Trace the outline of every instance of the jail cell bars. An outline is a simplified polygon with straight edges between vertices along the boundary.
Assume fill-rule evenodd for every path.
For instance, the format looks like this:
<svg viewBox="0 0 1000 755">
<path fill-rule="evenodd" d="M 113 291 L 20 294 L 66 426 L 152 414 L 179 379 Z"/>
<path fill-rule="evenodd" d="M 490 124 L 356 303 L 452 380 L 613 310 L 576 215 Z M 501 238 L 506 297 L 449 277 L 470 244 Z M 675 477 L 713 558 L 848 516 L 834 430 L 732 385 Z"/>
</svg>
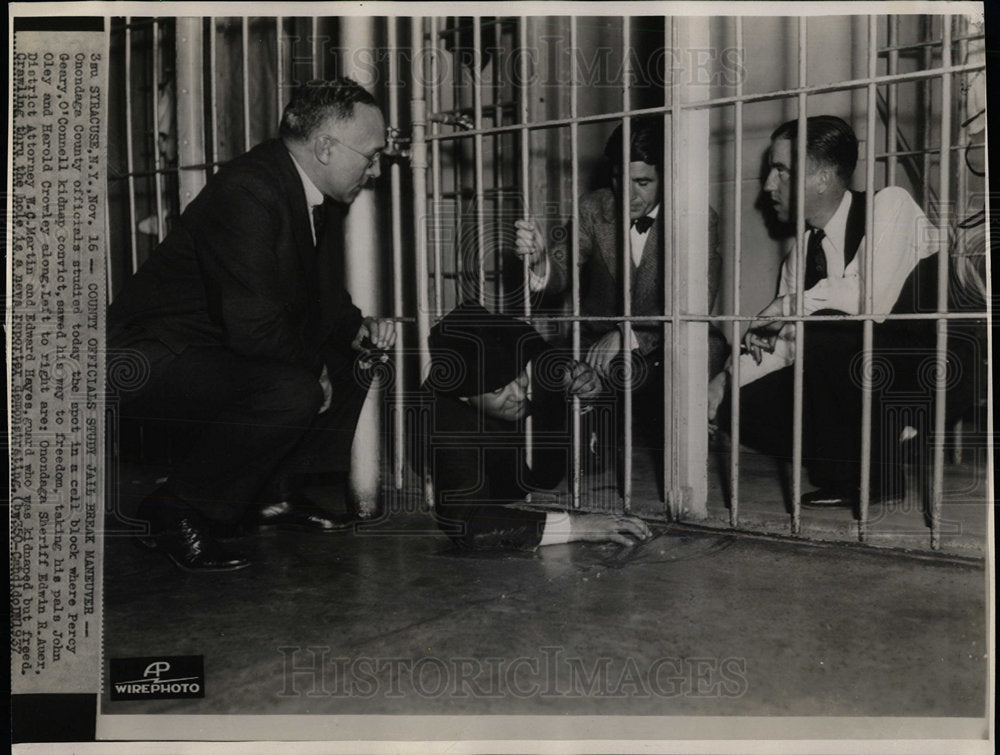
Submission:
<svg viewBox="0 0 1000 755">
<path fill-rule="evenodd" d="M 636 323 L 661 322 L 671 353 L 685 355 L 694 327 L 713 322 L 729 333 L 735 385 L 739 385 L 739 340 L 756 311 L 746 312 L 741 295 L 744 218 L 745 115 L 747 106 L 785 102 L 793 104 L 786 117 L 799 117 L 798 154 L 805 154 L 805 117 L 827 111 L 831 95 L 854 97 L 864 117 L 854 119 L 863 154 L 855 178 L 871 196 L 883 186 L 902 184 L 922 203 L 929 217 L 947 232 L 955 220 L 951 211 L 953 152 L 968 145 L 953 145 L 954 77 L 974 74 L 984 67 L 963 57 L 969 43 L 983 38 L 963 17 L 918 17 L 896 17 L 859 17 L 853 24 L 855 71 L 835 82 L 810 80 L 809 53 L 823 26 L 823 19 L 794 19 L 795 80 L 789 88 L 748 92 L 740 75 L 729 89 L 700 87 L 687 80 L 668 88 L 662 103 L 637 105 L 630 96 L 633 22 L 619 23 L 619 106 L 583 116 L 580 110 L 581 81 L 578 66 L 568 65 L 569 80 L 562 79 L 563 107 L 556 115 L 539 108 L 538 65 L 542 57 L 515 53 L 542 49 L 546 22 L 538 18 L 426 19 L 415 38 L 432 62 L 426 86 L 430 182 L 414 184 L 420 201 L 429 200 L 427 279 L 418 281 L 434 319 L 469 298 L 521 314 L 546 334 L 568 325 L 574 356 L 580 357 L 580 324 L 590 318 L 581 315 L 578 254 L 581 126 L 623 124 L 623 186 L 628 182 L 628 136 L 632 119 L 646 113 L 663 113 L 669 156 L 665 196 L 673 222 L 671 276 L 664 281 L 669 309 L 657 317 L 635 317 L 630 310 L 630 276 L 622 276 L 623 312 L 607 319 L 622 323 L 626 334 Z M 504 269 L 513 259 L 512 220 L 538 216 L 555 176 L 539 182 L 532 171 L 547 133 L 568 132 L 569 222 L 572 281 L 568 310 L 561 314 L 533 311 L 524 269 L 520 302 L 506 297 Z M 712 314 L 680 295 L 702 287 L 706 271 L 685 267 L 679 252 L 694 230 L 685 218 L 706 213 L 707 195 L 692 202 L 691 172 L 684 173 L 685 160 L 709 164 L 708 142 L 685 141 L 686 129 L 705 113 L 731 112 L 734 203 L 732 244 L 726 249 L 733 283 L 725 314 Z M 869 489 L 873 391 L 872 387 L 874 321 L 916 319 L 936 322 L 937 339 L 931 481 L 927 488 L 931 546 L 940 547 L 947 338 L 947 324 L 956 320 L 985 324 L 986 311 L 948 313 L 948 242 L 940 252 L 938 313 L 884 316 L 874 310 L 872 286 L 867 287 L 861 314 L 824 318 L 863 323 L 860 509 L 856 534 L 862 542 L 869 537 Z M 703 472 L 681 463 L 683 450 L 701 445 L 704 430 L 686 414 L 677 397 L 704 396 L 697 370 L 680 374 L 685 360 L 674 359 L 669 375 L 664 429 L 665 514 L 673 518 L 705 516 Z M 803 384 L 802 359 L 795 360 L 791 532 L 804 535 L 799 500 L 802 492 Z M 740 527 L 739 390 L 731 391 L 730 525 Z M 707 30 L 671 18 L 663 19 L 663 37 L 675 54 Z M 625 391 L 624 477 L 619 507 L 626 512 L 631 508 L 632 411 Z M 579 402 L 574 400 L 572 494 L 573 506 L 591 507 L 582 494 Z M 569 18 L 556 24 L 571 56 L 578 51 L 580 18 Z M 866 223 L 865 280 L 873 280 L 873 203 L 869 200 Z M 900 118 L 899 91 L 915 87 L 920 105 L 917 118 Z M 737 50 L 744 49 L 744 19 L 723 19 Z M 800 296 L 796 311 L 777 320 L 792 323 L 823 319 L 805 315 Z M 802 250 L 807 228 L 800 212 L 794 237 Z M 805 160 L 798 167 L 799 206 L 803 203 Z M 805 332 L 796 327 L 796 354 L 803 354 Z M 798 291 L 804 288 L 804 266 L 799 266 Z M 623 208 L 623 229 L 628 229 L 628 210 Z M 498 65 L 504 55 L 511 56 L 509 66 Z M 493 41 L 492 58 L 485 51 L 487 41 Z M 500 198 L 516 199 L 513 209 Z M 703 241 L 686 249 L 706 249 Z"/>
<path fill-rule="evenodd" d="M 109 255 L 112 273 L 112 296 L 168 232 L 173 221 L 205 183 L 206 177 L 220 165 L 275 134 L 284 96 L 281 74 L 289 74 L 293 40 L 280 47 L 277 36 L 283 32 L 291 40 L 307 36 L 301 19 L 261 18 L 125 18 L 112 19 L 110 38 L 112 57 L 119 64 L 112 69 L 110 156 L 111 232 Z"/>
<path fill-rule="evenodd" d="M 631 84 L 641 79 L 643 57 L 632 54 L 643 44 L 674 54 L 723 30 L 738 52 L 744 47 L 749 19 L 716 19 L 710 27 L 689 19 L 495 17 L 383 19 L 391 54 L 399 44 L 407 54 L 389 76 L 408 82 L 409 109 L 404 111 L 398 86 L 386 93 L 390 126 L 410 129 L 409 177 L 391 168 L 393 314 L 399 323 L 415 321 L 420 380 L 430 368 L 425 339 L 433 322 L 463 299 L 526 317 L 546 335 L 567 335 L 575 357 L 582 357 L 579 254 L 579 199 L 608 132 L 620 122 L 627 134 L 638 115 L 661 114 L 670 162 L 664 199 L 670 205 L 671 267 L 663 288 L 669 307 L 659 316 L 636 317 L 629 310 L 603 319 L 631 327 L 658 322 L 672 354 L 687 355 L 708 323 L 717 324 L 731 339 L 735 384 L 739 383 L 739 339 L 756 312 L 746 307 L 744 235 L 751 224 L 744 216 L 749 108 L 786 103 L 786 117 L 823 112 L 831 95 L 856 96 L 855 129 L 862 140 L 864 189 L 901 184 L 920 201 L 931 220 L 946 229 L 955 226 L 952 197 L 966 216 L 984 182 L 971 185 L 951 155 L 975 148 L 957 120 L 956 92 L 985 68 L 982 59 L 970 59 L 969 48 L 982 44 L 982 30 L 960 16 L 857 17 L 852 38 L 860 60 L 853 74 L 835 82 L 811 81 L 807 64 L 823 19 L 792 19 L 794 78 L 785 88 L 751 89 L 742 75 L 723 86 L 702 87 L 682 77 L 656 91 Z M 114 19 L 110 35 L 118 75 L 112 77 L 110 161 L 109 260 L 112 293 L 138 267 L 217 166 L 273 134 L 291 82 L 330 75 L 323 41 L 330 38 L 331 18 L 244 18 Z M 687 356 L 670 364 L 664 420 L 664 516 L 704 516 L 704 424 L 696 415 L 704 400 L 703 381 Z M 704 217 L 711 196 L 697 187 L 705 178 L 694 167 L 711 163 L 710 142 L 695 138 L 696 124 L 716 123 L 721 114 L 728 120 L 733 193 L 732 234 L 725 251 L 731 287 L 718 315 L 688 295 L 704 286 L 705 272 L 682 258 L 681 247 L 706 248 L 692 217 Z M 534 217 L 551 228 L 568 219 L 571 290 L 565 309 L 537 311 L 513 253 L 513 220 Z M 949 322 L 987 323 L 987 311 L 948 312 L 948 257 L 942 253 L 938 313 L 887 318 L 932 320 L 937 328 L 936 402 L 928 489 L 932 545 L 939 548 L 943 473 L 945 362 Z M 580 404 L 574 400 L 572 498 L 575 508 L 631 508 L 631 468 L 612 504 L 583 495 Z M 415 284 L 403 286 L 403 178 L 412 178 Z M 393 481 L 397 488 L 405 485 L 399 407 L 408 385 L 400 368 L 392 391 L 397 423 Z M 739 453 L 732 453 L 729 466 L 729 522 L 741 526 Z M 872 326 L 871 291 L 861 315 L 839 319 L 863 322 L 866 366 L 871 364 Z M 800 533 L 801 468 L 793 464 L 792 532 Z M 617 55 L 575 59 L 605 31 Z M 802 389 L 799 363 L 795 390 L 796 461 L 801 461 Z M 870 374 L 865 373 L 862 437 L 869 444 L 872 406 Z M 739 449 L 739 391 L 732 391 L 730 437 Z M 857 537 L 868 537 L 867 495 L 864 489 Z M 914 117 L 898 108 L 902 92 L 918 103 Z M 631 426 L 624 435 L 624 464 L 632 465 Z M 552 38 L 568 41 L 569 54 L 561 58 Z M 623 301 L 628 308 L 630 277 L 622 276 Z M 807 319 L 800 309 L 781 321 L 796 323 Z M 800 221 L 795 233 L 800 246 L 806 232 Z M 866 455 L 861 474 L 869 480 L 870 465 Z M 396 361 L 410 351 L 401 340 Z M 431 497 L 427 478 L 422 480 L 426 500 Z"/>
</svg>

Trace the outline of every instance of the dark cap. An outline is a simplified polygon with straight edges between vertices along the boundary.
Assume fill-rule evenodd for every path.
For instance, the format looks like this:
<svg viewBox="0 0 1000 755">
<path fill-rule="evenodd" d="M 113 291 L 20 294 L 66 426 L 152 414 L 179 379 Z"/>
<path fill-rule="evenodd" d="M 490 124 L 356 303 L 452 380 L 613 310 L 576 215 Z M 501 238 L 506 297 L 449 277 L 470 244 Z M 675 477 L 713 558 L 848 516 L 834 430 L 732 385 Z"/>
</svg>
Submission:
<svg viewBox="0 0 1000 755">
<path fill-rule="evenodd" d="M 477 303 L 464 303 L 446 315 L 430 332 L 429 341 L 431 356 L 430 372 L 424 386 L 440 395 L 466 397 L 488 393 L 513 381 L 537 355 L 547 348 L 547 344 L 530 325 L 507 315 L 492 313 Z"/>
</svg>

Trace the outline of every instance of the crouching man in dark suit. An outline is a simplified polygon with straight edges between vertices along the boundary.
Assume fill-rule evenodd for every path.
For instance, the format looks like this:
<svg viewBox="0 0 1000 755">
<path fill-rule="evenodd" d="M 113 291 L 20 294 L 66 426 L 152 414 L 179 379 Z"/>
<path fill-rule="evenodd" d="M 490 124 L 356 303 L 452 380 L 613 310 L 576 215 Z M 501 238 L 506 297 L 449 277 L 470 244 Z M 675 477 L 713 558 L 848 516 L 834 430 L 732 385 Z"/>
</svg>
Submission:
<svg viewBox="0 0 1000 755">
<path fill-rule="evenodd" d="M 593 368 L 551 348 L 531 326 L 508 316 L 493 314 L 477 304 L 464 304 L 444 317 L 430 332 L 431 372 L 424 387 L 432 391 L 428 459 L 435 490 L 435 516 L 441 529 L 460 547 L 475 549 L 532 549 L 538 546 L 582 540 L 615 542 L 627 546 L 650 538 L 650 531 L 642 520 L 627 516 L 539 511 L 524 506 L 525 496 L 534 490 L 555 488 L 568 473 L 571 450 L 571 409 L 566 397 L 577 396 L 585 401 L 597 396 L 603 388 Z M 533 417 L 533 461 L 527 465 L 525 419 Z M 529 363 L 532 371 L 531 400 L 527 397 Z"/>
<path fill-rule="evenodd" d="M 350 78 L 302 85 L 282 114 L 280 138 L 266 142 L 223 166 L 185 210 L 176 225 L 115 300 L 110 311 L 112 363 L 132 363 L 149 376 L 141 385 L 119 392 L 123 416 L 179 419 L 199 426 L 193 445 L 164 484 L 140 504 L 139 516 L 149 522 L 151 535 L 140 539 L 187 571 L 223 571 L 246 567 L 249 560 L 226 549 L 211 535 L 210 526 L 235 524 L 252 509 L 263 524 L 320 532 L 332 532 L 345 524 L 306 500 L 296 488 L 295 473 L 318 458 L 329 465 L 348 457 L 356 423 L 368 386 L 354 375 L 355 356 L 369 341 L 377 348 L 391 348 L 395 338 L 391 321 L 363 317 L 340 282 L 335 242 L 322 231 L 332 203 L 350 204 L 369 180 L 380 176 L 380 155 L 385 146 L 385 123 L 373 97 Z"/>
</svg>

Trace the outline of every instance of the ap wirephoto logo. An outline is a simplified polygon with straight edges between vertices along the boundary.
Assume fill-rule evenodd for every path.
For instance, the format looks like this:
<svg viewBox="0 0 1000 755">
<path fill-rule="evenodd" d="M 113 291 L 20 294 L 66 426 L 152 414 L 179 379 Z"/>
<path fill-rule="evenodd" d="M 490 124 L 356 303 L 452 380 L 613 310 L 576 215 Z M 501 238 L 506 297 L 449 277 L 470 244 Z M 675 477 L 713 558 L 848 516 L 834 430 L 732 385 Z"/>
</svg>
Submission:
<svg viewBox="0 0 1000 755">
<path fill-rule="evenodd" d="M 138 700 L 192 698 L 204 698 L 204 686 L 203 656 L 162 656 L 156 657 L 113 659 L 109 660 L 110 696 L 112 700 Z"/>
</svg>

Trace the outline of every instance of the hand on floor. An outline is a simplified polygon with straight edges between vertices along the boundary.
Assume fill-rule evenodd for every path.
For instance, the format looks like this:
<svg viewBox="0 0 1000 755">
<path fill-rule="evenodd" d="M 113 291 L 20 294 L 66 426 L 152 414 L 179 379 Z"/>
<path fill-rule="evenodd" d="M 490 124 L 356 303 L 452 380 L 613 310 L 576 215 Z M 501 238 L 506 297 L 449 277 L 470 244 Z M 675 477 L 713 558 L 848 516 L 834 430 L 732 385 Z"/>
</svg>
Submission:
<svg viewBox="0 0 1000 755">
<path fill-rule="evenodd" d="M 571 513 L 570 518 L 570 541 L 611 542 L 628 547 L 634 546 L 637 542 L 642 542 L 651 538 L 652 534 L 645 522 L 635 517 L 620 515 Z"/>
</svg>

